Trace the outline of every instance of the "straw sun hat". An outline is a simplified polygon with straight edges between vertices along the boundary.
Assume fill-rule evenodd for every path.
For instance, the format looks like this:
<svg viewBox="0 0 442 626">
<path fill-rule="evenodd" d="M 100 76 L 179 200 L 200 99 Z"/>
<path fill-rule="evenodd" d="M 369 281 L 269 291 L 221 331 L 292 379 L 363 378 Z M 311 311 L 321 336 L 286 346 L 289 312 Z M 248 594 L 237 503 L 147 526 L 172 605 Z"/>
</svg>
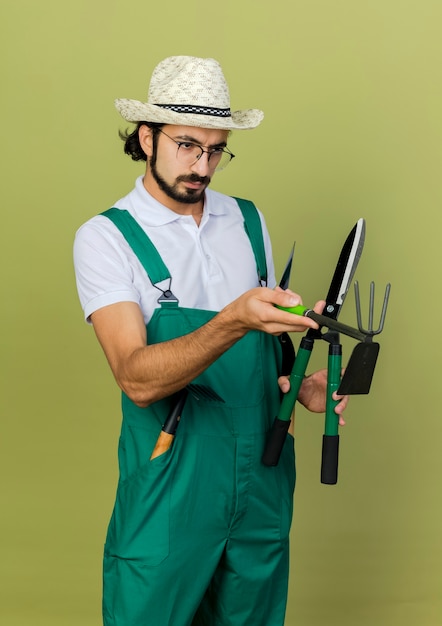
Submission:
<svg viewBox="0 0 442 626">
<path fill-rule="evenodd" d="M 231 112 L 229 90 L 220 65 L 216 60 L 185 56 L 172 56 L 160 62 L 154 70 L 151 79 L 146 103 L 130 99 L 117 99 L 114 105 L 125 120 L 131 122 L 141 121 L 227 130 L 256 128 L 264 117 L 264 113 L 256 108 Z"/>
</svg>

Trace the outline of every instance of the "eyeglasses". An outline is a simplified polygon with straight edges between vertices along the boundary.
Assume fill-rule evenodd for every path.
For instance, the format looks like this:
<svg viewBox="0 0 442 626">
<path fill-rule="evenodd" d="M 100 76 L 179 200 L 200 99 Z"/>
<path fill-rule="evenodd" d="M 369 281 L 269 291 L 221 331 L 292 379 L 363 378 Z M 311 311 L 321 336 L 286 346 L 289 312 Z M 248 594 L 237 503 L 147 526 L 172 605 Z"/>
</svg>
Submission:
<svg viewBox="0 0 442 626">
<path fill-rule="evenodd" d="M 220 147 L 216 147 L 206 150 L 201 146 L 192 142 L 186 141 L 179 141 L 174 139 L 160 129 L 157 129 L 163 134 L 174 142 L 177 146 L 177 151 L 176 156 L 179 162 L 185 166 L 190 166 L 200 160 L 205 152 L 208 156 L 208 162 L 210 167 L 216 171 L 220 171 L 226 167 L 235 156 L 235 155 L 226 148 Z"/>
</svg>

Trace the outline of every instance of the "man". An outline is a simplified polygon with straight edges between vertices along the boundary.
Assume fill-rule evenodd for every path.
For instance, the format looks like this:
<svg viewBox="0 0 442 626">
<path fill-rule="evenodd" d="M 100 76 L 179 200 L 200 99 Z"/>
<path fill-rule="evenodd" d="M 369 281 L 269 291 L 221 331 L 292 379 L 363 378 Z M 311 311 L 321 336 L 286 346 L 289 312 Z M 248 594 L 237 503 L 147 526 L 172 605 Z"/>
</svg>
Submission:
<svg viewBox="0 0 442 626">
<path fill-rule="evenodd" d="M 246 204 L 207 188 L 215 172 L 234 158 L 227 146 L 230 130 L 255 128 L 264 116 L 258 109 L 231 112 L 229 91 L 219 64 L 212 59 L 173 57 L 161 61 L 152 74 L 147 103 L 131 100 L 117 100 L 115 105 L 125 120 L 137 124 L 134 131 L 124 135 L 125 150 L 135 160 L 146 160 L 146 173 L 137 179 L 135 189 L 116 203 L 114 209 L 89 220 L 76 234 L 75 261 L 78 289 L 86 319 L 91 322 L 122 392 L 123 419 L 119 450 L 120 480 L 105 547 L 103 613 L 105 626 L 241 626 L 281 626 L 284 622 L 288 574 L 288 543 L 295 477 L 293 437 L 288 436 L 278 467 L 268 468 L 260 462 L 268 430 L 280 405 L 280 392 L 289 389 L 289 379 L 282 377 L 280 334 L 305 331 L 316 323 L 275 307 L 301 304 L 300 295 L 277 289 L 268 233 L 262 215 Z M 191 384 L 172 447 L 156 458 L 152 453 L 166 417 L 176 401 L 176 393 Z M 299 400 L 312 411 L 325 410 L 325 374 L 323 370 L 304 379 Z M 341 415 L 347 402 L 344 397 L 335 410 Z"/>
</svg>

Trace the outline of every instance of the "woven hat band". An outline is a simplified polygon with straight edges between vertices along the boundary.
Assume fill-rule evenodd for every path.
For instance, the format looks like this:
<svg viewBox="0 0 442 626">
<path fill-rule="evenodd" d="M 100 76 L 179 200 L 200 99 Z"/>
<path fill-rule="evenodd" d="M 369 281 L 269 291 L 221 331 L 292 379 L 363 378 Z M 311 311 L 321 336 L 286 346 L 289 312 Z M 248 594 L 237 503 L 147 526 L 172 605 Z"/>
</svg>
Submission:
<svg viewBox="0 0 442 626">
<path fill-rule="evenodd" d="M 231 117 L 231 112 L 230 108 L 224 109 L 217 108 L 213 107 L 190 105 L 172 104 L 156 104 L 156 106 L 170 110 L 179 113 L 190 114 L 207 115 L 219 117 Z"/>
</svg>

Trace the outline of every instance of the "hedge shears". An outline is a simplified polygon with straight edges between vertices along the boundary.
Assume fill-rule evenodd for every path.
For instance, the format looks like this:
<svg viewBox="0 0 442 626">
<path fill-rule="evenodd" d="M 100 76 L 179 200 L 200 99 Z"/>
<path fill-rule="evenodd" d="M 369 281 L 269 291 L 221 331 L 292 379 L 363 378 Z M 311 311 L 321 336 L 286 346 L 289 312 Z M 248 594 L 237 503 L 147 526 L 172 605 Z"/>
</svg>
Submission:
<svg viewBox="0 0 442 626">
<path fill-rule="evenodd" d="M 263 464 L 270 466 L 277 465 L 291 420 L 292 413 L 311 355 L 315 340 L 320 339 L 329 342 L 326 408 L 322 453 L 321 482 L 325 484 L 336 484 L 337 480 L 339 440 L 339 418 L 334 409 L 338 402 L 331 397 L 335 391 L 342 393 L 341 386 L 342 349 L 339 339 L 340 332 L 354 338 L 369 347 L 372 356 L 377 344 L 370 341 L 371 334 L 339 323 L 337 319 L 355 272 L 362 252 L 365 238 L 365 220 L 360 218 L 349 234 L 342 248 L 330 285 L 322 315 L 302 306 L 285 309 L 293 313 L 310 317 L 319 324 L 319 329 L 309 329 L 301 341 L 290 376 L 290 390 L 283 398 L 279 412 L 273 424 L 262 459 Z M 355 358 L 347 378 L 350 382 L 345 393 L 368 393 L 360 390 L 367 387 L 367 381 L 371 382 L 376 359 L 371 358 L 372 367 L 367 367 L 359 386 L 351 383 L 352 372 L 360 368 L 361 359 Z M 281 280 L 280 288 L 287 289 L 293 255 L 292 250 Z M 321 331 L 323 327 L 328 328 L 326 332 Z M 371 333 L 376 334 L 379 330 Z"/>
</svg>

